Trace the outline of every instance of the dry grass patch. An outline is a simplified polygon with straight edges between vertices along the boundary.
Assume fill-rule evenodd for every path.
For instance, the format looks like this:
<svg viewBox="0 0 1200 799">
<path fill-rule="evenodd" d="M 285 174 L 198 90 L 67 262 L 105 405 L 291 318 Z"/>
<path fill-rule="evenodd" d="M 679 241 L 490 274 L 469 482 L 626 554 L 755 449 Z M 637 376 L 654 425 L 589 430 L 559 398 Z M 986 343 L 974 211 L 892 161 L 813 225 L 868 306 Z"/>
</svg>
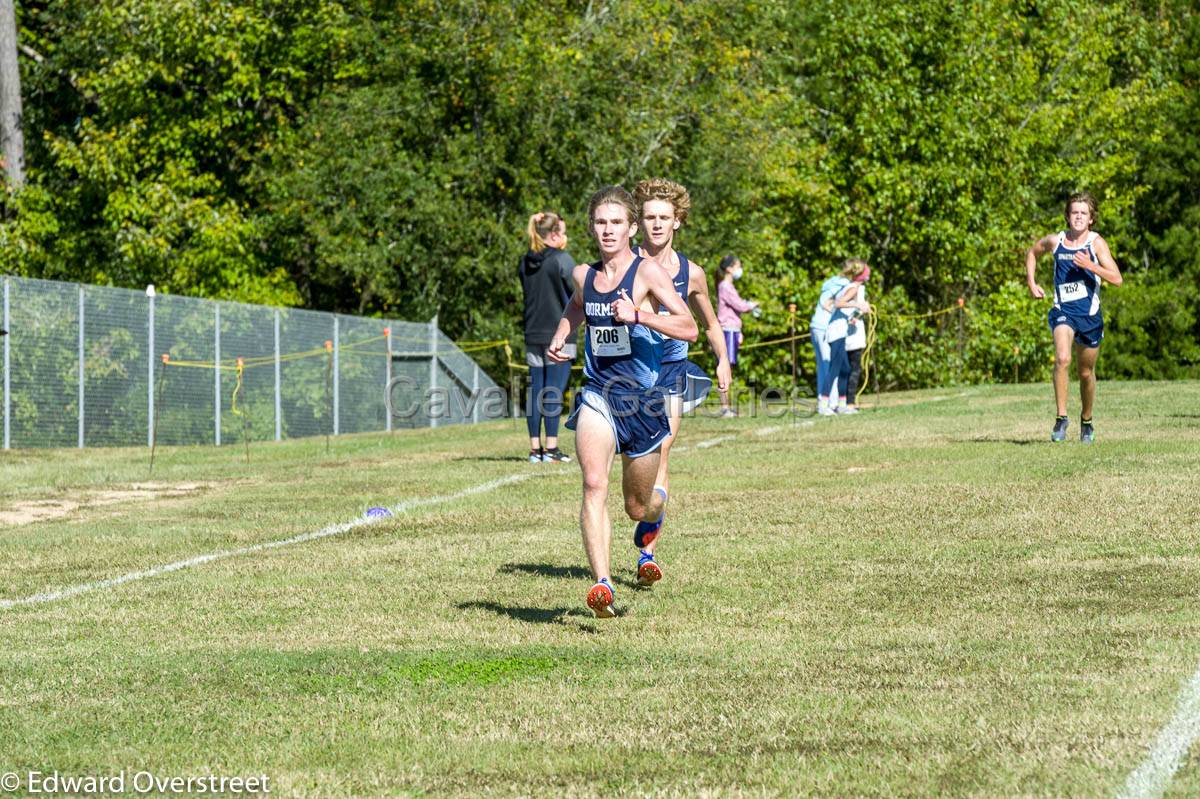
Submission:
<svg viewBox="0 0 1200 799">
<path fill-rule="evenodd" d="M 12 501 L 7 508 L 0 508 L 0 526 L 20 526 L 69 517 L 93 508 L 122 504 L 196 495 L 213 487 L 214 483 L 134 483 L 122 488 L 114 488 L 99 490 L 71 491 L 65 496 L 48 499 Z"/>
</svg>

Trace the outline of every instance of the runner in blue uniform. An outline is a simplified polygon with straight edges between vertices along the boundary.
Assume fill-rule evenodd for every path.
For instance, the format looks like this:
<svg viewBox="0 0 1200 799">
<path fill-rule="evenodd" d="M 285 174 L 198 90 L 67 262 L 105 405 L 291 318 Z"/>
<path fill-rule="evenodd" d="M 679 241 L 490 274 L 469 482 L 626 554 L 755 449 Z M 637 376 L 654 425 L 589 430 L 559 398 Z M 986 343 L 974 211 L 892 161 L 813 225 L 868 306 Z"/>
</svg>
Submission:
<svg viewBox="0 0 1200 799">
<path fill-rule="evenodd" d="M 1045 297 L 1044 291 L 1036 281 L 1036 265 L 1039 257 L 1052 252 L 1054 260 L 1054 296 L 1048 319 L 1055 341 L 1054 385 L 1057 414 L 1051 437 L 1052 441 L 1065 441 L 1068 427 L 1067 405 L 1069 373 L 1073 350 L 1077 364 L 1081 402 L 1081 423 L 1080 440 L 1086 443 L 1094 442 L 1093 408 L 1096 389 L 1095 366 L 1104 330 L 1100 304 L 1100 290 L 1103 280 L 1119 286 L 1124 280 L 1105 240 L 1091 229 L 1095 221 L 1097 203 L 1089 193 L 1081 192 L 1071 196 L 1065 207 L 1066 230 L 1042 237 L 1026 254 L 1027 283 L 1031 295 L 1038 300 Z"/>
<path fill-rule="evenodd" d="M 545 354 L 556 363 L 567 360 L 563 347 L 586 318 L 585 383 L 566 427 L 576 430 L 576 452 L 583 474 L 583 497 L 580 521 L 585 551 L 597 581 L 587 594 L 587 604 L 599 619 L 616 616 L 610 565 L 612 528 L 607 508 L 609 474 L 615 453 L 621 453 L 625 511 L 633 521 L 655 521 L 661 516 L 667 497 L 666 489 L 655 484 L 660 459 L 658 451 L 671 430 L 661 392 L 655 390 L 660 365 L 662 336 L 694 341 L 698 331 L 689 311 L 664 271 L 631 252 L 630 239 L 637 228 L 637 212 L 632 195 L 618 185 L 599 190 L 589 202 L 589 228 L 601 251 L 601 261 L 576 267 L 573 278 L 577 289 Z"/>
<path fill-rule="evenodd" d="M 703 269 L 673 249 L 673 239 L 676 231 L 686 222 L 690 209 L 690 195 L 684 186 L 666 179 L 657 178 L 639 182 L 633 195 L 641 214 L 641 251 L 670 278 L 674 289 L 687 304 L 695 318 L 703 321 L 706 335 L 717 359 L 716 373 L 719 391 L 726 392 L 731 381 L 731 369 L 726 350 L 724 334 L 709 297 L 707 280 Z M 713 380 L 688 359 L 689 345 L 686 340 L 667 338 L 663 342 L 662 362 L 657 385 L 666 393 L 670 423 L 670 436 L 662 446 L 656 484 L 669 491 L 668 463 L 670 448 L 678 432 L 682 414 L 700 405 L 711 389 Z M 634 542 L 639 551 L 638 583 L 647 588 L 662 578 L 662 570 L 654 555 L 663 522 L 661 515 L 656 521 L 639 521 L 634 532 Z"/>
</svg>

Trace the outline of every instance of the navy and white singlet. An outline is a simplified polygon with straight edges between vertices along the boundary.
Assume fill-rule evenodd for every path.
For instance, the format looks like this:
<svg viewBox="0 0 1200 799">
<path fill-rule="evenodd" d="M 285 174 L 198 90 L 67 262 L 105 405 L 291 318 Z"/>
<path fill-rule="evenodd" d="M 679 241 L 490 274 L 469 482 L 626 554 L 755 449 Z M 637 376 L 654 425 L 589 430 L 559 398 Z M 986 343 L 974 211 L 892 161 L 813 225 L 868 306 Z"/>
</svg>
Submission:
<svg viewBox="0 0 1200 799">
<path fill-rule="evenodd" d="M 700 367 L 688 360 L 689 342 L 662 336 L 662 364 L 657 384 L 669 394 L 682 398 L 682 412 L 687 413 L 700 405 L 710 392 L 713 381 Z M 677 253 L 680 261 L 679 273 L 673 278 L 673 286 L 687 307 L 690 281 L 690 263 L 682 253 Z M 669 311 L 664 308 L 659 311 L 659 315 L 669 315 Z"/>
<path fill-rule="evenodd" d="M 1100 291 L 1102 280 L 1096 273 L 1076 266 L 1073 261 L 1075 253 L 1085 251 L 1093 263 L 1099 263 L 1092 245 L 1098 234 L 1090 232 L 1082 246 L 1073 247 L 1067 246 L 1065 231 L 1059 233 L 1057 244 L 1053 252 L 1054 262 L 1054 307 L 1070 316 L 1083 317 L 1096 316 L 1100 311 Z"/>
<path fill-rule="evenodd" d="M 1071 247 L 1066 245 L 1065 231 L 1059 233 L 1058 241 L 1053 251 L 1054 263 L 1054 292 L 1053 305 L 1048 314 L 1048 325 L 1052 331 L 1065 324 L 1074 331 L 1074 341 L 1083 347 L 1094 348 L 1099 346 L 1104 336 L 1103 316 L 1100 312 L 1100 288 L 1103 280 L 1095 273 L 1076 266 L 1073 261 L 1075 254 L 1082 251 L 1087 253 L 1094 264 L 1099 262 L 1092 245 L 1098 234 L 1090 232 L 1081 246 Z"/>
<path fill-rule="evenodd" d="M 643 325 L 628 325 L 616 322 L 612 312 L 613 303 L 620 298 L 622 289 L 632 300 L 637 270 L 644 260 L 641 256 L 635 256 L 618 286 L 611 291 L 599 292 L 593 283 L 601 264 L 593 264 L 585 279 L 583 298 L 587 329 L 585 352 L 585 373 L 588 387 L 601 391 L 612 390 L 628 392 L 647 389 L 653 386 L 657 380 L 661 358 L 661 337 Z"/>
<path fill-rule="evenodd" d="M 636 271 L 644 259 L 636 255 L 621 282 L 610 292 L 598 292 L 593 282 L 600 265 L 594 263 L 586 278 L 582 293 L 587 324 L 585 354 L 586 385 L 576 395 L 576 405 L 566 423 L 568 429 L 576 429 L 580 413 L 584 407 L 589 407 L 601 416 L 612 430 L 616 451 L 634 459 L 657 450 L 669 436 L 670 428 L 665 401 L 656 385 L 659 374 L 662 337 L 641 324 L 629 325 L 616 322 L 611 309 L 623 288 L 632 301 Z"/>
<path fill-rule="evenodd" d="M 667 337 L 663 337 L 662 354 L 662 360 L 664 364 L 687 359 L 689 352 L 689 342 Z M 683 254 L 677 253 L 680 263 L 680 268 L 678 273 L 673 279 L 674 290 L 680 295 L 686 306 L 688 299 L 688 290 L 690 278 L 689 262 Z M 669 311 L 664 308 L 659 313 L 663 315 L 669 315 Z"/>
</svg>

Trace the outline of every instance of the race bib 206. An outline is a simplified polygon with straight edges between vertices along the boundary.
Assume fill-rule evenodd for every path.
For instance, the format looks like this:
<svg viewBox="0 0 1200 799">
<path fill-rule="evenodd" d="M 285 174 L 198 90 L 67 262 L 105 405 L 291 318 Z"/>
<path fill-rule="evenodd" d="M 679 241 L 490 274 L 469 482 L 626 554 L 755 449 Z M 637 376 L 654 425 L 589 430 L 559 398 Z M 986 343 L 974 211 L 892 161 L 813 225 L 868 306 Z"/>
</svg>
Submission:
<svg viewBox="0 0 1200 799">
<path fill-rule="evenodd" d="M 615 357 L 631 355 L 631 350 L 628 327 L 623 325 L 615 326 L 589 326 L 588 331 L 593 355 L 604 357 Z"/>
</svg>

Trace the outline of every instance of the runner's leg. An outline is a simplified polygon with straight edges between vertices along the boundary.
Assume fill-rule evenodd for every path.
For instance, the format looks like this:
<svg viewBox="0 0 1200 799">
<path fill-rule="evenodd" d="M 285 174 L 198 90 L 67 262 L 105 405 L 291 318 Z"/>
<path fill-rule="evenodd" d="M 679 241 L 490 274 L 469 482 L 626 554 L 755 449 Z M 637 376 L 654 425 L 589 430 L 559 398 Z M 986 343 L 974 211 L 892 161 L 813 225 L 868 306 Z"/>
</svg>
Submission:
<svg viewBox="0 0 1200 799">
<path fill-rule="evenodd" d="M 1054 328 L 1055 358 L 1053 379 L 1056 405 L 1057 416 L 1062 417 L 1067 415 L 1067 406 L 1069 386 L 1069 368 L 1071 363 L 1074 331 L 1069 325 L 1061 324 Z"/>
<path fill-rule="evenodd" d="M 580 525 L 585 553 L 597 581 L 610 577 L 611 522 L 607 508 L 609 474 L 615 453 L 615 441 L 611 426 L 603 416 L 591 407 L 581 407 L 576 422 L 576 449 L 583 476 L 583 498 L 580 517 Z"/>
<path fill-rule="evenodd" d="M 1099 348 L 1089 348 L 1076 344 L 1074 349 L 1076 360 L 1079 380 L 1081 401 L 1081 418 L 1091 421 L 1096 391 L 1095 365 L 1097 361 Z"/>
</svg>

